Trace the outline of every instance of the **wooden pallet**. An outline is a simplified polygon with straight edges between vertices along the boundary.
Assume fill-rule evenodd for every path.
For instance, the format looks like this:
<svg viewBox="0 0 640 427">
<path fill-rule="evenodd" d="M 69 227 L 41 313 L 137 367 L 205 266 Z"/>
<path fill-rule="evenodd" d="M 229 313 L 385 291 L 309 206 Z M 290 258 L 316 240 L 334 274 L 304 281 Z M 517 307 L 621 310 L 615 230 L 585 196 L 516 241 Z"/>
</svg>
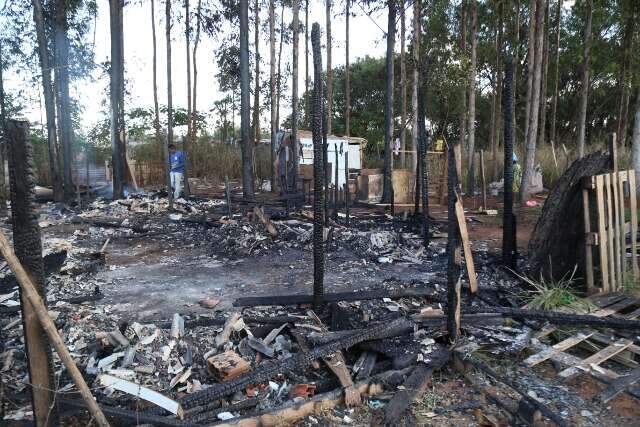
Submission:
<svg viewBox="0 0 640 427">
<path fill-rule="evenodd" d="M 637 238 L 638 224 L 637 215 L 636 182 L 634 169 L 587 177 L 583 182 L 583 190 L 582 194 L 585 237 L 584 241 L 585 261 L 585 273 L 588 293 L 620 291 L 628 275 L 632 275 L 634 281 L 639 279 Z M 626 207 L 630 210 L 629 220 L 626 219 Z M 598 254 L 594 260 L 594 249 Z M 626 242 L 629 234 L 629 243 Z"/>
<path fill-rule="evenodd" d="M 630 336 L 615 333 L 611 330 L 603 331 L 585 328 L 554 344 L 545 344 L 540 340 L 547 339 L 558 327 L 549 327 L 537 332 L 532 347 L 537 352 L 523 361 L 530 368 L 550 359 L 562 368 L 558 374 L 561 379 L 566 380 L 573 378 L 582 373 L 587 373 L 596 379 L 610 385 L 602 394 L 601 399 L 606 401 L 625 391 L 640 400 L 640 385 L 636 385 L 637 375 L 627 376 L 629 369 L 640 370 L 640 343 L 637 336 Z M 640 299 L 617 293 L 593 295 L 590 299 L 599 309 L 589 314 L 601 317 L 619 317 L 629 319 L 637 319 L 640 315 Z M 587 357 L 581 358 L 570 352 L 578 348 L 589 353 Z M 607 367 L 600 366 L 607 361 Z"/>
</svg>

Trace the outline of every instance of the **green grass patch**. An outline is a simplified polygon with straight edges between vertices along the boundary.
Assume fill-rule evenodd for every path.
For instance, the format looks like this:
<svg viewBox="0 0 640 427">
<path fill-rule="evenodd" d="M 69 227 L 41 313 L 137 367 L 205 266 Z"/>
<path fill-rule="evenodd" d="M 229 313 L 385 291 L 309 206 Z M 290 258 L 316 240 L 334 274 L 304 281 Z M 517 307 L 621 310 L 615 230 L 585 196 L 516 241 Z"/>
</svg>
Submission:
<svg viewBox="0 0 640 427">
<path fill-rule="evenodd" d="M 564 276 L 558 281 L 540 279 L 540 282 L 525 276 L 517 275 L 532 288 L 518 295 L 526 301 L 525 307 L 529 309 L 550 311 L 554 311 L 561 308 L 567 308 L 579 312 L 589 312 L 598 307 L 586 299 L 575 294 L 575 277 L 576 269 L 574 268 L 573 272 Z"/>
</svg>

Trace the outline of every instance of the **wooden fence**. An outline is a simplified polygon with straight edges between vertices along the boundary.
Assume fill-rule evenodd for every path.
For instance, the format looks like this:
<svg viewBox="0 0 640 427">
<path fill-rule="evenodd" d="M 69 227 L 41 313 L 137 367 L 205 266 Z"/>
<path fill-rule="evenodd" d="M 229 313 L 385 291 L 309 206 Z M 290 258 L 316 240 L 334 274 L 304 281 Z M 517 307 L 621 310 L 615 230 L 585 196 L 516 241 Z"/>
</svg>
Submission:
<svg viewBox="0 0 640 427">
<path fill-rule="evenodd" d="M 624 290 L 626 283 L 638 280 L 637 240 L 638 227 L 635 170 L 627 170 L 588 177 L 583 180 L 583 208 L 585 235 L 585 271 L 588 293 Z M 594 260 L 594 251 L 597 255 Z"/>
</svg>

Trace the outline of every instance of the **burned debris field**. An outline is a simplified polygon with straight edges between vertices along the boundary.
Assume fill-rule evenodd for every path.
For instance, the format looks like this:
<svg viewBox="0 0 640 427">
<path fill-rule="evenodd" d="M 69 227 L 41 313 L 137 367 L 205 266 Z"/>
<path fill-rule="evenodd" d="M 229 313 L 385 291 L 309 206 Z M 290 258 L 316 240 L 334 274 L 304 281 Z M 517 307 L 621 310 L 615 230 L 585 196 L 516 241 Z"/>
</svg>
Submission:
<svg viewBox="0 0 640 427">
<path fill-rule="evenodd" d="M 54 0 L 0 1 L 0 425 L 9 427 L 298 426 L 492 426 L 640 426 L 640 60 L 640 1 L 636 0 Z"/>
</svg>

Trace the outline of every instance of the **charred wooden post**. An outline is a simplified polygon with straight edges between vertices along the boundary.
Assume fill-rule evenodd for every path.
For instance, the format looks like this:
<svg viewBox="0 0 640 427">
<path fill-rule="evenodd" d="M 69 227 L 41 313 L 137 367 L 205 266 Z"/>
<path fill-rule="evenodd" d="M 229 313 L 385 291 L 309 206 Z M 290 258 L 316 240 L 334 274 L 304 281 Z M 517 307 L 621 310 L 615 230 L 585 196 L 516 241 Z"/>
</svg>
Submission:
<svg viewBox="0 0 640 427">
<path fill-rule="evenodd" d="M 46 302 L 44 266 L 42 256 L 42 245 L 37 213 L 34 208 L 35 198 L 35 171 L 32 146 L 28 141 L 29 124 L 25 121 L 8 120 L 5 125 L 9 161 L 11 209 L 12 215 L 13 237 L 16 255 L 36 286 L 42 300 Z M 31 388 L 34 417 L 37 426 L 55 425 L 56 413 L 52 390 L 54 390 L 53 369 L 50 345 L 42 326 L 38 321 L 33 307 L 21 290 L 20 294 L 25 343 Z"/>
<path fill-rule="evenodd" d="M 312 30 L 312 40 L 314 75 L 314 88 L 312 101 L 313 105 L 312 114 L 312 132 L 314 156 L 313 168 L 314 180 L 314 206 L 313 233 L 314 276 L 313 299 L 314 306 L 317 308 L 321 305 L 324 292 L 324 244 L 323 239 L 324 223 L 323 219 L 324 179 L 323 172 L 324 158 L 322 151 L 323 138 L 322 113 L 323 109 L 322 94 L 322 62 L 320 44 L 320 29 L 318 24 L 314 22 Z"/>
<path fill-rule="evenodd" d="M 231 195 L 231 191 L 228 176 L 225 175 L 224 180 L 225 187 L 225 191 L 227 206 L 228 217 L 230 220 L 232 216 Z"/>
<path fill-rule="evenodd" d="M 447 179 L 448 187 L 448 226 L 447 249 L 448 256 L 447 275 L 448 296 L 447 319 L 447 328 L 450 340 L 455 341 L 459 335 L 460 327 L 461 272 L 461 242 L 456 211 L 457 189 L 459 185 L 457 174 L 456 162 L 456 158 L 453 144 L 448 144 L 448 175 Z"/>
<path fill-rule="evenodd" d="M 514 94 L 513 90 L 514 68 L 513 61 L 511 58 L 506 61 L 505 68 L 505 75 L 503 91 L 504 137 L 504 188 L 503 231 L 502 254 L 503 264 L 512 269 L 516 269 L 515 242 L 515 219 L 513 215 L 513 149 L 514 139 L 512 121 L 514 105 L 513 104 L 513 98 Z"/>
<path fill-rule="evenodd" d="M 334 209 L 333 216 L 335 221 L 337 222 L 338 218 L 339 191 L 338 181 L 339 179 L 339 157 L 338 148 L 337 144 L 334 144 L 334 152 L 335 156 L 334 169 Z"/>
<path fill-rule="evenodd" d="M 350 201 L 349 178 L 349 166 L 348 147 L 347 143 L 347 149 L 345 152 L 345 159 L 344 163 L 345 165 L 345 196 L 344 200 L 345 204 L 346 226 L 350 225 Z"/>
<path fill-rule="evenodd" d="M 425 85 L 426 80 L 424 77 L 420 86 L 418 98 L 418 140 L 420 180 L 420 193 L 422 205 L 422 226 L 423 244 L 425 248 L 428 248 L 430 239 L 429 230 L 429 219 L 428 174 L 427 155 L 428 145 L 428 136 L 426 128 L 426 117 L 425 94 L 426 90 Z"/>
</svg>

